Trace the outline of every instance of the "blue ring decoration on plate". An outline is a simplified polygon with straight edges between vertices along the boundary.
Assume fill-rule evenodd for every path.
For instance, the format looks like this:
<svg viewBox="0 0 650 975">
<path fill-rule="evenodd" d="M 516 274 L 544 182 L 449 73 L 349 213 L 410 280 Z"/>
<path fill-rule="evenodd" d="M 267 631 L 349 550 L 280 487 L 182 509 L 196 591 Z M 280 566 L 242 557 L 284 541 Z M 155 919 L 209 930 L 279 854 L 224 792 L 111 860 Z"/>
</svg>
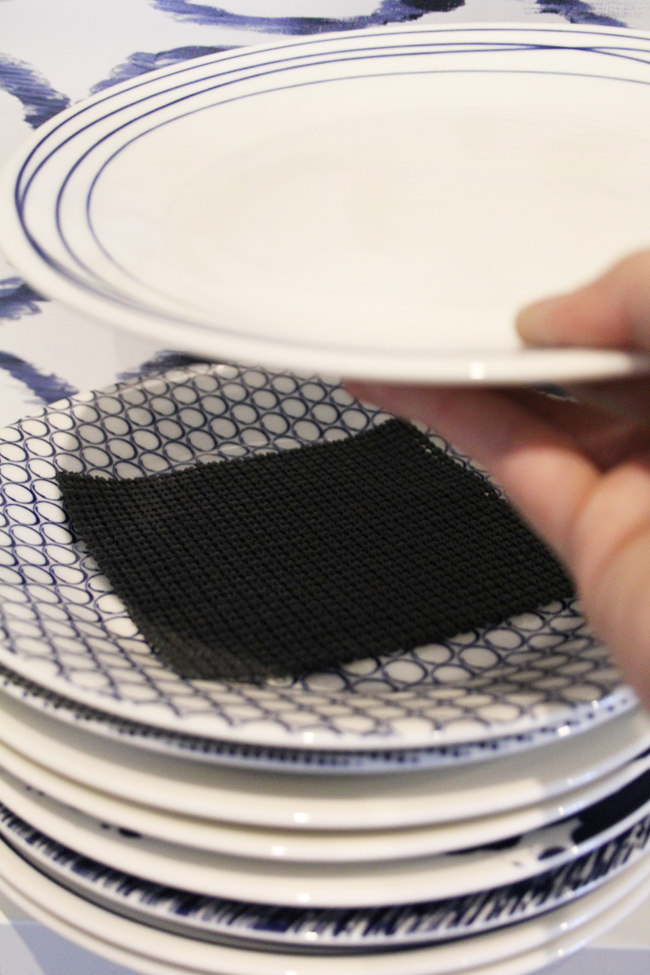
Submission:
<svg viewBox="0 0 650 975">
<path fill-rule="evenodd" d="M 650 837 L 648 790 L 650 771 L 639 778 L 638 795 L 625 799 L 621 810 L 617 801 L 625 789 L 555 827 L 562 840 L 538 852 L 540 873 L 509 884 L 423 903 L 367 908 L 307 908 L 259 904 L 207 896 L 136 877 L 78 853 L 41 833 L 0 802 L 0 839 L 42 873 L 77 894 L 119 915 L 190 938 L 267 950 L 345 954 L 414 948 L 482 934 L 536 917 L 563 906 L 596 888 L 639 860 L 645 855 Z M 559 866 L 543 869 L 558 853 L 579 851 Z M 504 843 L 477 849 L 487 856 Z M 514 848 L 524 837 L 513 837 L 508 843 Z M 137 845 L 138 833 L 129 838 Z"/>
<path fill-rule="evenodd" d="M 126 308 L 224 335 L 235 334 L 223 325 L 203 323 L 199 317 L 187 317 L 179 304 L 177 312 L 169 313 L 152 287 L 139 280 L 138 285 L 149 289 L 153 302 L 136 300 L 131 294 L 98 275 L 72 248 L 61 225 L 60 199 L 80 163 L 88 160 L 99 147 L 108 152 L 107 158 L 100 158 L 85 192 L 85 216 L 88 232 L 115 270 L 131 278 L 96 238 L 91 216 L 92 194 L 103 171 L 127 145 L 161 125 L 166 125 L 190 114 L 243 98 L 258 97 L 270 91 L 392 74 L 457 73 L 498 73 L 563 75 L 650 85 L 650 48 L 648 37 L 626 30 L 537 27 L 504 27 L 475 25 L 450 28 L 417 27 L 371 30 L 304 39 L 260 48 L 254 52 L 238 50 L 200 58 L 109 89 L 80 108 L 73 108 L 50 123 L 22 166 L 15 185 L 15 205 L 22 230 L 35 252 L 58 274 L 99 297 Z M 64 264 L 31 233 L 25 212 L 39 172 L 78 136 L 86 141 L 89 129 L 114 117 L 114 126 L 85 148 L 61 178 L 50 225 L 70 263 Z M 333 63 L 345 65 L 386 62 L 392 59 L 428 59 L 452 56 L 459 64 L 424 68 L 420 62 L 407 70 L 375 70 L 332 77 L 288 80 L 286 84 L 249 93 L 237 91 L 237 85 L 254 80 L 260 87 L 271 76 L 331 67 Z M 523 52 L 552 58 L 564 51 L 585 56 L 585 70 L 560 70 L 550 62 L 536 67 L 465 67 L 462 62 L 463 56 L 490 55 L 519 55 Z M 649 68 L 642 78 L 617 74 L 613 65 L 625 63 Z M 192 100 L 216 91 L 227 93 L 206 104 L 192 107 Z M 245 339 L 260 339 L 280 345 L 290 340 L 246 333 Z M 153 120 L 174 105 L 184 106 L 173 118 Z M 128 133 L 130 127 L 152 118 L 143 131 Z M 121 114 L 135 109 L 139 114 L 122 122 Z M 392 355 L 395 350 L 371 349 L 366 345 L 363 350 Z M 115 137 L 122 139 L 113 150 L 104 144 Z M 596 59 L 604 59 L 612 71 L 604 71 Z M 168 78 L 172 86 L 164 88 Z"/>
<path fill-rule="evenodd" d="M 385 420 L 388 414 L 356 402 L 335 381 L 233 366 L 201 364 L 63 400 L 5 429 L 0 435 L 0 665 L 37 685 L 106 714 L 185 735 L 256 746 L 326 752 L 437 749 L 502 739 L 506 750 L 517 735 L 523 748 L 582 730 L 635 706 L 637 700 L 611 663 L 603 646 L 591 633 L 574 600 L 566 600 L 491 627 L 397 656 L 364 660 L 298 681 L 274 680 L 262 686 L 184 680 L 164 666 L 149 649 L 84 546 L 70 534 L 55 478 L 57 468 L 119 478 L 161 473 L 199 462 L 212 462 L 344 437 Z M 477 757 L 499 753 L 499 744 L 478 748 Z M 470 464 L 440 439 L 430 435 L 460 463 Z"/>
</svg>

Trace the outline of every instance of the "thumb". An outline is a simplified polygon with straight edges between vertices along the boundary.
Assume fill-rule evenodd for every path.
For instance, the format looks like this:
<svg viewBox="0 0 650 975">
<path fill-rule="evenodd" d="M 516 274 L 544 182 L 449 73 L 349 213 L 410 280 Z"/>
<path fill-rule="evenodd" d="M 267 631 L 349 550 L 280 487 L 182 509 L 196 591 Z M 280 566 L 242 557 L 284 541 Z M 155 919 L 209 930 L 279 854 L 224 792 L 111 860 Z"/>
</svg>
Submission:
<svg viewBox="0 0 650 975">
<path fill-rule="evenodd" d="M 626 258 L 593 282 L 569 294 L 548 298 L 530 305 L 521 311 L 517 320 L 517 328 L 522 338 L 529 344 L 541 346 L 581 346 L 650 351 L 650 249 Z"/>
</svg>

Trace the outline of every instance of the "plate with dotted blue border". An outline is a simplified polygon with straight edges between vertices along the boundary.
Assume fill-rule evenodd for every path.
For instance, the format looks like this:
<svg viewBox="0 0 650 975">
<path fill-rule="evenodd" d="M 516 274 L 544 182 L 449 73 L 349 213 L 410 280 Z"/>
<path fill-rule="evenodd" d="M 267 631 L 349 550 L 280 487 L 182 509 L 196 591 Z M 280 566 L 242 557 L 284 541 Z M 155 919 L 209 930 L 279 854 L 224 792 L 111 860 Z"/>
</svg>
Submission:
<svg viewBox="0 0 650 975">
<path fill-rule="evenodd" d="M 171 731 L 119 717 L 63 697 L 24 678 L 0 665 L 0 690 L 12 697 L 67 724 L 75 725 L 100 736 L 126 742 L 137 747 L 219 765 L 270 770 L 286 773 L 335 774 L 371 774 L 381 772 L 435 768 L 487 760 L 557 741 L 559 736 L 579 730 L 579 726 L 565 725 L 540 728 L 529 732 L 478 741 L 461 742 L 440 747 L 327 750 L 315 748 L 271 746 L 233 741 L 225 741 Z"/>
<path fill-rule="evenodd" d="M 497 761 L 403 773 L 397 783 L 393 775 L 353 776 L 278 775 L 273 772 L 211 766 L 168 755 L 160 755 L 89 735 L 73 727 L 63 725 L 8 698 L 0 699 L 0 752 L 2 768 L 65 803 L 145 833 L 195 847 L 230 852 L 235 849 L 252 858 L 254 845 L 261 859 L 318 861 L 399 858 L 476 845 L 482 841 L 500 839 L 562 818 L 592 804 L 629 780 L 637 756 L 649 748 L 648 719 L 640 710 L 625 714 L 585 735 L 559 740 L 544 749 L 507 756 Z M 241 844 L 243 834 L 224 843 L 223 825 L 284 832 L 282 840 L 259 834 L 246 851 Z M 359 838 L 359 848 L 350 856 L 348 837 L 338 843 L 339 831 L 358 833 L 373 831 L 373 837 Z M 412 828 L 421 831 L 395 838 L 392 831 Z M 375 852 L 377 843 L 383 844 L 384 852 Z"/>
<path fill-rule="evenodd" d="M 624 375 L 649 368 L 648 357 L 622 350 L 524 348 L 513 327 L 516 309 L 540 295 L 568 291 L 632 250 L 648 246 L 650 218 L 647 117 L 650 111 L 650 36 L 647 32 L 564 25 L 417 25 L 287 39 L 193 59 L 114 85 L 46 122 L 8 165 L 0 191 L 1 242 L 10 262 L 39 292 L 65 301 L 84 313 L 210 358 L 374 378 L 461 383 L 530 383 Z"/>
<path fill-rule="evenodd" d="M 304 816 L 297 824 L 295 815 L 290 821 L 270 826 L 203 819 L 142 805 L 92 788 L 86 782 L 74 781 L 40 765 L 12 749 L 0 745 L 3 784 L 12 779 L 27 783 L 36 795 L 42 815 L 46 796 L 101 823 L 117 824 L 130 835 L 135 832 L 186 849 L 280 861 L 311 863 L 376 861 L 434 855 L 496 843 L 574 815 L 622 787 L 647 768 L 647 735 L 644 747 L 635 742 L 632 750 L 620 751 L 618 767 L 577 788 L 545 798 L 533 797 L 533 804 L 497 814 L 404 828 L 404 822 L 392 822 L 391 828 L 369 830 L 367 818 L 348 829 L 309 829 Z M 62 837 L 29 810 L 24 817 L 74 846 L 69 837 Z M 457 815 L 463 816 L 470 800 L 464 806 Z M 343 789 L 351 781 L 341 779 Z M 15 795 L 8 804 L 15 808 Z M 136 869 L 131 860 L 127 868 Z M 101 855 L 96 845 L 94 855 Z"/>
<path fill-rule="evenodd" d="M 31 824 L 85 854 L 159 882 L 192 887 L 206 894 L 225 894 L 211 868 L 211 854 L 307 864 L 377 863 L 392 860 L 422 860 L 435 864 L 442 854 L 448 863 L 468 863 L 455 855 L 460 851 L 489 850 L 500 871 L 486 880 L 486 885 L 502 884 L 542 870 L 542 860 L 548 868 L 570 857 L 575 828 L 583 828 L 585 811 L 604 802 L 650 770 L 650 749 L 646 749 L 621 764 L 619 769 L 569 794 L 501 815 L 410 828 L 334 831 L 253 827 L 235 823 L 198 821 L 153 810 L 94 792 L 86 785 L 65 783 L 61 791 L 61 777 L 34 775 L 35 764 L 24 759 L 13 762 L 13 774 L 3 762 L 0 772 L 0 800 Z M 420 895 L 411 884 L 407 899 L 412 901 L 434 896 L 431 889 Z M 156 861 L 155 874 L 148 853 L 164 848 L 164 856 Z M 144 858 L 136 858 L 141 842 L 145 842 Z M 452 892 L 445 887 L 434 894 L 442 897 Z M 230 890 L 229 896 L 242 898 L 242 892 Z M 184 879 L 179 881 L 179 853 Z M 599 830 L 606 827 L 601 815 Z M 563 823 L 558 833 L 556 823 Z"/>
<path fill-rule="evenodd" d="M 347 437 L 384 421 L 388 415 L 352 399 L 337 381 L 228 365 L 199 364 L 62 400 L 0 432 L 0 574 L 1 618 L 0 665 L 35 685 L 104 714 L 176 734 L 271 748 L 357 752 L 426 749 L 517 738 L 522 747 L 583 730 L 635 705 L 636 699 L 611 663 L 603 646 L 591 633 L 574 600 L 563 600 L 483 630 L 386 658 L 367 659 L 299 680 L 272 679 L 262 686 L 183 679 L 172 671 L 151 651 L 83 544 L 72 536 L 55 477 L 58 469 L 105 477 L 132 478 L 179 470 L 198 462 L 217 462 Z M 432 440 L 464 466 L 470 463 L 432 433 Z"/>
</svg>

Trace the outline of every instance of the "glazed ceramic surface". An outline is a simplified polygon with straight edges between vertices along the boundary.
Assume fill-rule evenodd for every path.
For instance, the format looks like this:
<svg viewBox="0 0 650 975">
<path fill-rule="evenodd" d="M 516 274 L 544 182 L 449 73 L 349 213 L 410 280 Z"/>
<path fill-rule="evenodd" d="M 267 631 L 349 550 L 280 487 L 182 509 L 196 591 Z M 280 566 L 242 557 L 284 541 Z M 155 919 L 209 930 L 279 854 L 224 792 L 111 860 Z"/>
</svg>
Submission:
<svg viewBox="0 0 650 975">
<path fill-rule="evenodd" d="M 515 309 L 540 294 L 568 290 L 623 255 L 649 244 L 650 202 L 646 181 L 650 147 L 646 123 L 650 105 L 650 36 L 639 31 L 563 26 L 422 25 L 287 40 L 213 55 L 132 79 L 58 114 L 24 145 L 5 173 L 2 189 L 2 243 L 10 260 L 34 287 L 91 315 L 185 349 L 225 359 L 395 379 L 446 382 L 531 382 L 625 374 L 648 365 L 628 353 L 599 350 L 523 350 L 513 328 Z"/>
<path fill-rule="evenodd" d="M 186 680 L 162 664 L 148 647 L 92 558 L 71 534 L 55 477 L 57 469 L 121 478 L 159 474 L 199 462 L 207 463 L 345 437 L 384 421 L 387 415 L 355 402 L 339 385 L 323 380 L 232 367 L 200 365 L 65 400 L 4 430 L 0 436 L 0 593 L 2 600 L 0 664 L 38 685 L 101 712 L 181 734 L 273 748 L 356 752 L 440 748 L 442 765 L 449 761 L 447 748 L 470 742 L 474 758 L 500 754 L 499 745 L 481 748 L 477 743 L 503 738 L 505 753 L 583 731 L 634 705 L 635 699 L 584 622 L 575 601 L 566 600 L 448 641 L 385 658 L 362 660 L 340 669 L 294 681 L 273 680 L 263 686 Z"/>
<path fill-rule="evenodd" d="M 569 934 L 560 936 L 533 950 L 509 957 L 496 963 L 463 969 L 464 975 L 527 975 L 557 960 L 566 958 L 595 938 L 606 932 L 639 906 L 650 890 L 650 881 L 642 883 L 605 912 L 586 922 Z M 29 914 L 72 942 L 116 963 L 147 975 L 197 975 L 197 969 L 173 965 L 134 953 L 104 939 L 79 929 L 7 885 L 0 876 L 0 889 L 10 892 L 13 900 Z M 222 966 L 218 975 L 224 975 L 225 970 Z"/>
<path fill-rule="evenodd" d="M 30 787 L 6 769 L 0 769 L 0 800 L 41 831 L 87 855 L 154 880 L 180 885 L 177 860 L 186 877 L 190 862 L 198 861 L 203 880 L 192 880 L 193 886 L 210 894 L 219 888 L 200 886 L 215 879 L 210 870 L 208 851 L 265 860 L 318 864 L 371 862 L 426 857 L 432 864 L 436 855 L 454 852 L 454 856 L 437 862 L 437 869 L 444 878 L 450 868 L 463 879 L 468 865 L 473 885 L 477 863 L 488 859 L 491 878 L 498 876 L 500 884 L 533 873 L 553 854 L 553 866 L 577 852 L 567 838 L 576 829 L 584 833 L 582 819 L 590 807 L 625 788 L 650 768 L 650 756 L 646 752 L 590 786 L 516 812 L 430 826 L 391 830 L 337 831 L 274 830 L 203 821 L 164 813 L 118 800 L 45 773 L 45 782 L 35 766 L 6 749 L 0 751 L 1 761 L 12 755 L 19 761 L 15 771 L 23 774 Z M 463 858 L 457 851 L 487 846 L 491 849 Z M 59 800 L 41 791 L 52 786 Z M 558 831 L 556 821 L 565 823 Z"/>
<path fill-rule="evenodd" d="M 171 812 L 208 819 L 285 829 L 380 829 L 432 824 L 504 812 L 559 796 L 589 784 L 616 769 L 643 750 L 647 738 L 638 736 L 639 729 L 647 729 L 647 718 L 636 713 L 623 715 L 586 733 L 530 752 L 496 759 L 489 763 L 401 774 L 398 779 L 388 775 L 340 776 L 282 775 L 225 768 L 155 754 L 104 739 L 64 725 L 5 696 L 0 701 L 0 742 L 58 775 L 119 798 Z"/>
<path fill-rule="evenodd" d="M 64 889 L 37 871 L 3 843 L 0 847 L 0 874 L 4 891 L 14 896 L 28 908 L 29 904 L 78 931 L 128 952 L 184 969 L 191 957 L 192 971 L 233 975 L 285 975 L 288 970 L 300 975 L 328 975 L 342 960 L 329 957 L 249 950 L 208 944 L 159 931 L 108 912 Z M 540 962 L 557 957 L 551 943 L 565 937 L 564 945 L 578 945 L 587 939 L 586 930 L 593 937 L 623 916 L 639 902 L 632 892 L 647 896 L 650 861 L 645 857 L 639 863 L 585 897 L 536 919 L 499 931 L 442 945 L 392 952 L 371 953 L 347 957 L 345 965 L 351 975 L 442 975 L 471 968 L 490 973 L 490 964 L 499 975 L 508 971 L 503 962 L 526 952 L 535 952 Z"/>
<path fill-rule="evenodd" d="M 506 813 L 442 823 L 430 826 L 385 830 L 319 830 L 259 828 L 184 816 L 125 801 L 53 773 L 0 744 L 0 762 L 5 786 L 12 777 L 75 811 L 81 811 L 102 823 L 117 824 L 117 828 L 195 850 L 277 861 L 285 860 L 305 863 L 358 862 L 387 859 L 402 859 L 422 855 L 429 856 L 503 841 L 576 814 L 621 788 L 645 767 L 645 758 L 623 765 L 618 771 L 576 790 Z M 56 830 L 49 818 L 45 824 L 48 832 Z M 93 835 L 93 843 L 100 842 L 99 836 Z M 41 803 L 40 816 L 45 814 Z"/>
<path fill-rule="evenodd" d="M 12 697 L 65 723 L 74 725 L 92 733 L 152 751 L 220 765 L 293 774 L 303 772 L 311 774 L 369 774 L 443 767 L 488 760 L 493 757 L 504 756 L 556 741 L 568 730 L 574 734 L 586 728 L 574 724 L 540 728 L 514 735 L 438 747 L 403 749 L 396 748 L 359 751 L 272 747 L 182 734 L 118 717 L 63 697 L 0 666 L 0 690 Z"/>
<path fill-rule="evenodd" d="M 173 848 L 66 811 L 14 783 L 0 787 L 0 832 L 11 846 L 58 882 L 121 914 L 161 928 L 220 943 L 241 939 L 318 950 L 346 951 L 382 949 L 396 944 L 415 945 L 474 934 L 523 920 L 565 904 L 589 891 L 643 856 L 650 837 L 650 772 L 580 815 L 549 827 L 471 852 L 399 863 L 370 864 L 353 871 L 340 864 L 329 870 L 311 864 L 308 873 L 295 869 L 293 880 L 280 868 L 273 874 L 272 888 L 282 907 L 255 902 L 262 883 L 252 877 L 246 901 L 223 898 L 224 860 L 202 852 L 199 858 L 185 848 Z M 405 881 L 410 889 L 410 902 L 350 909 L 351 900 L 380 885 L 385 895 L 400 895 Z M 45 835 L 34 823 L 46 819 L 56 832 Z M 37 813 L 36 820 L 24 818 L 32 806 Z M 53 838 L 67 835 L 71 842 L 65 845 Z M 242 874 L 248 873 L 249 864 L 242 864 Z"/>
</svg>

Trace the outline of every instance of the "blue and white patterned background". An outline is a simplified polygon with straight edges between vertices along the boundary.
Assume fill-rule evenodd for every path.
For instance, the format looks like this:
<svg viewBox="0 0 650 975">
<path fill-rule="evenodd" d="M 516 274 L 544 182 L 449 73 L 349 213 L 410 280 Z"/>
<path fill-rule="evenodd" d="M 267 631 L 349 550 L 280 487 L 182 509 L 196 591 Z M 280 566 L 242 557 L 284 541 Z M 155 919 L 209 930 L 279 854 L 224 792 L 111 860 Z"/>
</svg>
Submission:
<svg viewBox="0 0 650 975">
<path fill-rule="evenodd" d="M 0 165 L 36 127 L 72 103 L 115 83 L 175 62 L 224 49 L 268 41 L 274 38 L 413 22 L 440 24 L 465 21 L 570 23 L 650 29 L 650 0 L 347 0 L 47 0 L 0 0 Z M 151 374 L 192 360 L 175 350 L 166 349 L 93 322 L 35 294 L 0 256 L 0 426 L 73 392 L 105 385 L 143 372 Z M 14 920 L 14 925 L 0 923 L 0 975 L 127 975 L 125 970 L 74 947 L 24 917 L 1 898 L 0 911 Z M 581 957 L 552 968 L 555 975 L 600 975 L 615 970 L 621 975 L 637 975 L 648 970 L 648 954 L 642 948 L 645 942 L 627 933 L 618 943 L 626 945 L 625 951 L 591 949 Z"/>
</svg>

